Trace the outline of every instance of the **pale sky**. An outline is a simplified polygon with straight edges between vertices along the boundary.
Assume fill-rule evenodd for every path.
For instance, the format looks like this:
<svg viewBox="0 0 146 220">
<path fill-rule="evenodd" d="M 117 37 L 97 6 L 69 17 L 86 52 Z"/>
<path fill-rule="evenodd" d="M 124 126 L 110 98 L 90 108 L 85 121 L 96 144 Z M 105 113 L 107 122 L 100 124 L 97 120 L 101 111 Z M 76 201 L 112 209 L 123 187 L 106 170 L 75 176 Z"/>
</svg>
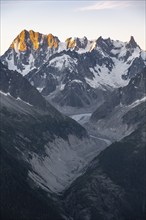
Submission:
<svg viewBox="0 0 146 220">
<path fill-rule="evenodd" d="M 76 1 L 72 0 L 68 1 L 49 1 L 33 0 L 35 1 L 27 0 L 23 1 L 21 0 L 9 1 L 5 0 L 1 2 L 1 54 L 3 54 L 8 48 L 12 42 L 15 37 L 24 29 L 29 30 L 33 30 L 45 34 L 51 33 L 56 36 L 62 41 L 69 37 L 81 37 L 86 36 L 89 40 L 96 39 L 101 35 L 104 39 L 109 37 L 114 40 L 120 40 L 126 42 L 130 40 L 130 36 L 134 36 L 136 41 L 142 49 L 146 50 L 146 38 L 145 34 L 146 30 L 145 18 L 146 14 L 145 7 L 145 1 L 138 0 L 130 1 L 125 0 L 119 1 L 113 0 L 115 1 L 82 1 L 84 0 Z"/>
</svg>

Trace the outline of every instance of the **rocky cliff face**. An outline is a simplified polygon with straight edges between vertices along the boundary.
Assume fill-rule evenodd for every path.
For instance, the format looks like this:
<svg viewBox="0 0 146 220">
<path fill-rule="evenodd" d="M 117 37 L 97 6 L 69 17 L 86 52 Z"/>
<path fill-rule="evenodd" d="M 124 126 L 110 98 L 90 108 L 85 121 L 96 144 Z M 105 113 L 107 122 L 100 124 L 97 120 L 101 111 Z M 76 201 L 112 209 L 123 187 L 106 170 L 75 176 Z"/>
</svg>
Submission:
<svg viewBox="0 0 146 220">
<path fill-rule="evenodd" d="M 97 102 L 104 101 L 105 91 L 110 94 L 111 90 L 128 84 L 129 80 L 142 70 L 146 64 L 145 53 L 136 43 L 133 37 L 131 37 L 130 41 L 126 43 L 100 37 L 96 40 L 91 41 L 86 38 L 69 38 L 64 42 L 60 42 L 59 39 L 51 34 L 45 35 L 30 30 L 30 31 L 23 30 L 16 38 L 10 47 L 1 58 L 2 62 L 10 69 L 18 71 L 27 78 L 30 83 L 34 86 L 50 101 L 60 108 L 60 106 L 83 107 L 88 107 L 93 106 Z M 99 100 L 99 93 L 101 98 L 103 100 Z"/>
<path fill-rule="evenodd" d="M 59 41 L 57 37 L 53 36 L 52 34 L 44 35 L 37 32 L 24 30 L 15 38 L 10 47 L 2 57 L 1 60 L 2 58 L 3 63 L 7 65 L 11 70 L 16 70 L 24 75 L 32 69 L 34 68 L 38 68 L 46 61 L 47 57 L 55 53 L 58 48 Z"/>
<path fill-rule="evenodd" d="M 132 106 L 132 102 L 133 104 L 135 101 L 135 105 L 141 102 L 141 100 L 145 101 L 146 93 L 145 87 L 146 83 L 146 68 L 143 69 L 143 70 L 130 80 L 129 84 L 126 86 L 122 88 L 120 88 L 114 91 L 108 96 L 103 104 L 99 107 L 98 107 L 96 111 L 92 114 L 91 121 L 96 122 L 101 119 L 107 117 L 113 110 L 115 108 L 119 106 L 121 106 L 121 108 L 125 106 Z"/>
<path fill-rule="evenodd" d="M 145 121 L 145 115 L 146 97 L 146 93 L 145 89 L 146 79 L 145 77 L 146 71 L 145 67 L 138 75 L 131 79 L 128 85 L 122 88 L 120 88 L 114 91 L 109 95 L 105 98 L 105 102 L 98 106 L 96 110 L 91 116 L 89 124 L 87 124 L 87 129 L 90 128 L 94 134 L 95 135 L 103 135 L 103 137 L 111 137 L 112 141 L 116 141 L 128 135 L 133 131 L 141 124 Z"/>
<path fill-rule="evenodd" d="M 34 30 L 26 31 L 28 30 L 23 30 L 14 40 L 11 45 L 10 48 L 15 49 L 13 50 L 23 52 L 30 49 L 35 50 L 42 49 L 42 46 L 44 46 L 43 50 L 46 47 L 53 48 L 57 49 L 58 47 L 59 42 L 58 38 L 52 35 L 53 34 L 44 35 L 37 32 L 32 31 Z"/>
<path fill-rule="evenodd" d="M 64 211 L 60 211 L 61 207 L 59 196 L 78 176 L 82 174 L 87 167 L 88 163 L 103 149 L 108 145 L 103 141 L 91 139 L 84 128 L 76 122 L 60 113 L 44 99 L 41 95 L 26 79 L 16 72 L 8 70 L 8 68 L 2 64 L 0 64 L 1 71 L 0 76 L 1 81 L 0 86 L 0 97 L 1 101 L 0 110 L 1 128 L 0 126 L 1 159 L 1 165 L 3 169 L 0 171 L 2 180 L 0 187 L 2 192 L 1 201 L 2 201 L 1 214 L 4 219 L 9 219 L 10 215 L 14 219 L 18 218 L 22 215 L 29 219 L 49 219 L 63 219 Z M 97 143 L 101 146 L 97 149 Z M 39 208 L 39 204 L 45 207 Z M 53 211 L 57 208 L 57 212 Z"/>
<path fill-rule="evenodd" d="M 33 30 L 27 31 L 28 30 L 23 30 L 14 40 L 7 51 L 6 52 L 1 58 L 2 62 L 6 65 L 12 70 L 16 70 L 24 75 L 28 73 L 32 69 L 41 67 L 49 58 L 52 55 L 61 51 L 69 49 L 78 50 L 81 48 L 86 49 L 86 45 L 88 42 L 87 38 L 84 38 L 85 43 L 82 42 L 82 39 L 77 38 L 73 39 L 74 38 L 68 38 L 64 43 L 59 41 L 59 39 L 51 34 L 45 35 L 38 32 L 34 32 Z M 93 42 L 91 40 L 89 48 L 91 46 Z"/>
<path fill-rule="evenodd" d="M 144 160 L 145 146 L 145 104 L 146 98 L 145 87 L 146 83 L 145 54 L 136 43 L 133 37 L 126 43 L 100 37 L 94 41 L 90 41 L 86 38 L 68 38 L 64 44 L 51 34 L 47 35 L 24 30 L 14 41 L 8 50 L 1 58 L 0 69 L 0 91 L 1 101 L 0 110 L 1 128 L 0 142 L 2 167 L 0 171 L 2 181 L 0 185 L 2 205 L 1 209 L 2 219 L 21 219 L 43 219 L 94 220 L 98 219 L 109 220 L 117 219 L 122 220 L 141 220 L 145 219 L 145 188 L 143 184 L 145 180 Z M 97 108 L 91 117 L 91 121 L 85 125 L 89 132 L 73 120 L 63 115 L 45 100 L 50 100 L 53 104 L 68 110 L 67 106 L 78 110 L 93 107 Z M 108 148 L 111 143 L 117 141 Z"/>
<path fill-rule="evenodd" d="M 113 144 L 105 150 L 97 157 L 91 162 L 89 167 L 85 174 L 76 180 L 69 189 L 65 192 L 64 197 L 65 205 L 67 213 L 75 220 L 82 220 L 86 219 L 93 220 L 97 219 L 106 220 L 118 219 L 123 220 L 127 220 L 131 219 L 135 220 L 139 219 L 144 220 L 146 216 L 145 215 L 145 177 L 146 179 L 145 170 L 145 158 L 144 153 L 146 149 L 145 144 L 145 137 L 146 129 L 144 123 L 142 126 L 138 127 L 138 129 L 130 135 L 120 141 Z"/>
</svg>

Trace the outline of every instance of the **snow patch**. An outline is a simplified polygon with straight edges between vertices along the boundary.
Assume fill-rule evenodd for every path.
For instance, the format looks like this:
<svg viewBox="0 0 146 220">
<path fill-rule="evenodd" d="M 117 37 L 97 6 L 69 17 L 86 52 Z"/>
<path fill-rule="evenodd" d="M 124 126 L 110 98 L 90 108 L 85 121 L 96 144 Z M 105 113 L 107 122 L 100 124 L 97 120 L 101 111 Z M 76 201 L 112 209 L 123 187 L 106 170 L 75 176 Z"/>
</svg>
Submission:
<svg viewBox="0 0 146 220">
<path fill-rule="evenodd" d="M 37 90 L 41 93 L 44 88 L 42 87 L 37 87 Z"/>
<path fill-rule="evenodd" d="M 141 103 L 146 101 L 146 96 L 144 96 L 144 97 L 135 101 L 131 104 L 127 107 L 129 107 L 133 108 L 134 107 L 140 104 L 141 104 Z"/>
<path fill-rule="evenodd" d="M 130 66 L 122 61 L 120 61 L 115 58 L 113 58 L 114 64 L 115 64 L 112 70 L 113 71 L 109 71 L 109 70 L 105 65 L 101 66 L 97 65 L 93 68 L 90 68 L 90 71 L 93 73 L 94 77 L 93 79 L 85 78 L 86 81 L 91 87 L 96 88 L 97 88 L 102 85 L 110 87 L 117 88 L 121 86 L 126 86 L 128 84 L 129 80 L 124 80 L 122 79 L 122 75 L 127 73 L 127 71 L 128 67 Z M 101 71 L 99 73 L 99 67 Z"/>
<path fill-rule="evenodd" d="M 34 106 L 30 104 L 31 103 L 26 102 L 19 97 L 16 98 L 18 99 L 15 99 L 21 101 L 30 106 Z"/>
<path fill-rule="evenodd" d="M 71 115 L 70 117 L 82 125 L 88 122 L 92 114 L 93 113 L 85 113 L 83 114 Z"/>
<path fill-rule="evenodd" d="M 146 60 L 146 51 L 141 51 L 141 57 L 145 62 Z"/>
<path fill-rule="evenodd" d="M 77 68 L 75 67 L 77 63 L 77 59 L 74 59 L 72 58 L 68 55 L 64 54 L 64 55 L 57 57 L 53 59 L 49 62 L 50 65 L 56 68 L 60 71 L 66 68 L 69 68 L 70 71 L 73 71 Z"/>
<path fill-rule="evenodd" d="M 62 84 L 62 82 L 60 86 L 60 91 L 63 91 L 65 87 L 66 84 Z"/>
<path fill-rule="evenodd" d="M 11 60 L 8 60 L 6 57 L 6 61 L 8 65 L 8 69 L 15 71 L 16 71 L 20 72 L 20 70 L 18 70 L 16 65 L 14 65 L 14 58 L 13 55 Z"/>
<path fill-rule="evenodd" d="M 62 42 L 59 42 L 58 53 L 62 51 L 68 49 L 66 47 L 66 43 Z"/>
<path fill-rule="evenodd" d="M 117 49 L 119 49 L 125 45 L 126 44 L 122 42 L 117 40 L 115 41 L 113 40 L 112 42 L 114 47 Z"/>
<path fill-rule="evenodd" d="M 82 83 L 84 83 L 80 80 L 75 79 L 70 82 L 73 82 Z"/>
<path fill-rule="evenodd" d="M 11 96 L 10 93 L 5 93 L 2 91 L 0 91 L 1 94 L 5 96 Z"/>
</svg>

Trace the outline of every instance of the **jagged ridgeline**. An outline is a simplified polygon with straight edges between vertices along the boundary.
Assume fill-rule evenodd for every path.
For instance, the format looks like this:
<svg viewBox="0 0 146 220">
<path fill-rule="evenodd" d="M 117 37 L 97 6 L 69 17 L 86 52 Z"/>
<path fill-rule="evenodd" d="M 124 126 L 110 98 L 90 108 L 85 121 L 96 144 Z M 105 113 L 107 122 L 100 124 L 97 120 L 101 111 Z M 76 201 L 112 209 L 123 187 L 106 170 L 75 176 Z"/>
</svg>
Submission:
<svg viewBox="0 0 146 220">
<path fill-rule="evenodd" d="M 51 34 L 42 34 L 38 32 L 23 30 L 14 40 L 6 52 L 1 56 L 0 69 L 0 118 L 1 122 L 0 131 L 1 166 L 0 173 L 1 179 L 0 183 L 1 199 L 1 220 L 27 220 L 98 220 L 145 220 L 145 215 L 145 152 L 146 96 L 145 86 L 146 82 L 146 52 L 141 49 L 132 36 L 128 42 L 99 37 L 93 41 L 86 38 L 70 37 L 63 42 Z"/>
<path fill-rule="evenodd" d="M 46 35 L 38 33 L 38 32 L 23 30 L 16 38 L 8 49 L 1 58 L 3 64 L 7 65 L 9 69 L 16 70 L 26 77 L 31 84 L 37 88 L 39 92 L 55 105 L 56 107 L 60 109 L 64 106 L 84 108 L 90 108 L 98 102 L 103 102 L 107 93 L 110 93 L 113 89 L 125 86 L 129 83 L 129 80 L 141 71 L 146 65 L 145 53 L 136 42 L 132 36 L 129 42 L 122 42 L 118 40 L 106 39 L 100 37 L 95 40 L 89 40 L 85 37 L 81 38 L 69 37 L 65 42 L 61 42 L 57 37 L 50 34 Z"/>
</svg>

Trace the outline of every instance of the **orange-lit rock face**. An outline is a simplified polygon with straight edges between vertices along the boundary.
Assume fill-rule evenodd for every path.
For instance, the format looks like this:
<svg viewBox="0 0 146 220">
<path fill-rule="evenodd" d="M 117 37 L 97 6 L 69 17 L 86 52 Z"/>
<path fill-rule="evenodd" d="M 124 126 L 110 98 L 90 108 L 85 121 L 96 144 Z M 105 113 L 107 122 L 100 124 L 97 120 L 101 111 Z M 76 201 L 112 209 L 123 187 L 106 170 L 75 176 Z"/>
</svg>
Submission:
<svg viewBox="0 0 146 220">
<path fill-rule="evenodd" d="M 13 42 L 10 47 L 13 48 L 17 49 L 16 48 L 16 46 L 18 50 L 22 51 L 26 51 L 27 49 L 26 43 L 25 40 L 25 30 L 23 30 L 17 37 Z"/>
<path fill-rule="evenodd" d="M 47 35 L 43 35 L 38 33 L 39 32 L 33 32 L 35 31 L 31 30 L 29 32 L 25 30 L 23 30 L 17 37 L 13 42 L 10 47 L 16 49 L 14 50 L 25 51 L 29 48 L 26 47 L 31 47 L 32 44 L 34 50 L 40 49 L 39 48 L 43 42 L 47 40 L 47 44 L 50 48 L 54 48 L 57 49 L 59 45 L 59 40 L 51 34 Z M 41 42 L 40 44 L 39 39 L 41 36 Z M 28 38 L 30 39 L 25 39 Z"/>
<path fill-rule="evenodd" d="M 55 37 L 51 34 L 50 33 L 47 37 L 48 42 L 48 46 L 51 48 L 54 47 L 55 49 L 58 48 L 58 42 L 56 38 L 55 40 Z"/>
<path fill-rule="evenodd" d="M 35 32 L 31 30 L 29 31 L 30 37 L 31 42 L 32 40 L 33 47 L 36 51 L 39 47 L 39 43 L 38 41 L 39 33 L 37 32 Z"/>
<path fill-rule="evenodd" d="M 23 30 L 19 35 L 19 41 L 18 48 L 20 51 L 24 51 L 28 49 L 27 48 L 25 40 L 25 30 Z"/>
<path fill-rule="evenodd" d="M 66 40 L 67 48 L 74 48 L 76 45 L 76 41 L 75 40 L 71 38 L 67 38 Z"/>
</svg>

